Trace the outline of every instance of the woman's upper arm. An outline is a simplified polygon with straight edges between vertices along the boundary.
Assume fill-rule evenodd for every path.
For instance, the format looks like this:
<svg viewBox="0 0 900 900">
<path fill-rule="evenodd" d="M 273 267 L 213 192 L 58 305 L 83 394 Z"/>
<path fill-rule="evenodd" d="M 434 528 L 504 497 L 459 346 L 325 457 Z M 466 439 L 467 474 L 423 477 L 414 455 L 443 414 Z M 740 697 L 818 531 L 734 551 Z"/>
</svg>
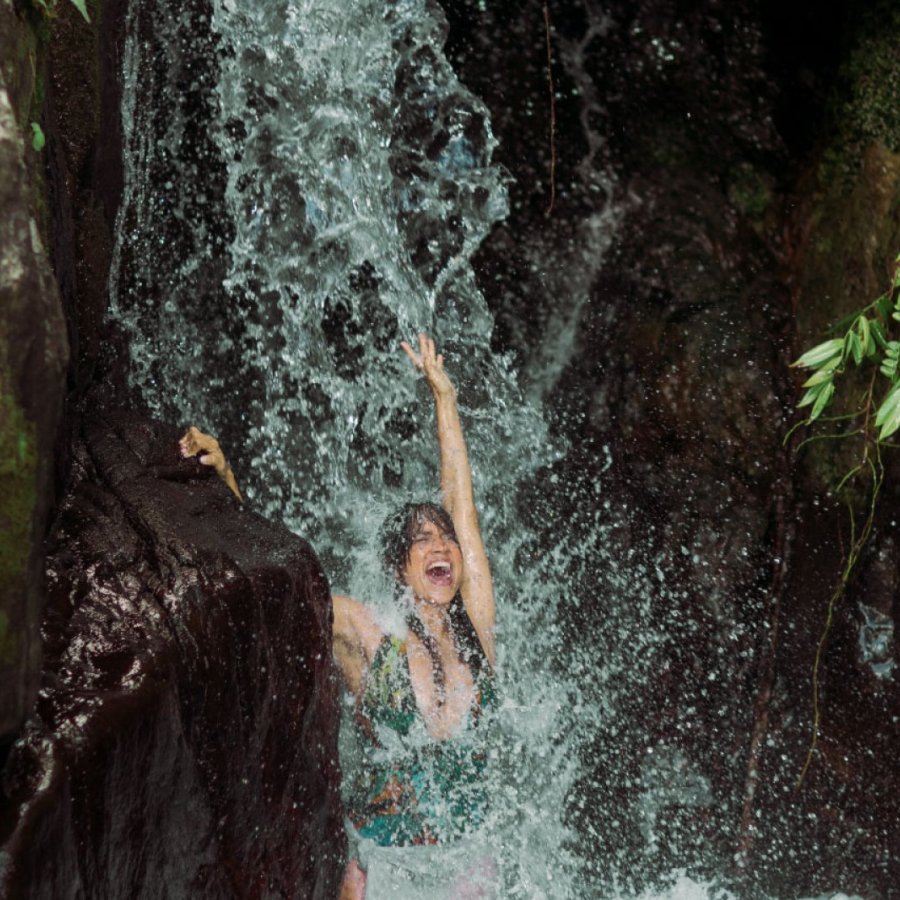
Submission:
<svg viewBox="0 0 900 900">
<path fill-rule="evenodd" d="M 372 659 L 383 636 L 382 631 L 370 609 L 355 599 L 344 595 L 332 595 L 334 654 L 342 673 L 353 692 L 358 692 L 361 688 L 364 673 Z"/>
<path fill-rule="evenodd" d="M 450 510 L 459 542 L 464 564 L 464 571 L 461 592 L 465 608 L 473 625 L 491 666 L 496 665 L 496 646 L 495 637 L 496 611 L 492 578 L 489 561 L 483 543 L 474 504 L 468 509 L 466 503 L 457 503 L 454 509 Z"/>
</svg>

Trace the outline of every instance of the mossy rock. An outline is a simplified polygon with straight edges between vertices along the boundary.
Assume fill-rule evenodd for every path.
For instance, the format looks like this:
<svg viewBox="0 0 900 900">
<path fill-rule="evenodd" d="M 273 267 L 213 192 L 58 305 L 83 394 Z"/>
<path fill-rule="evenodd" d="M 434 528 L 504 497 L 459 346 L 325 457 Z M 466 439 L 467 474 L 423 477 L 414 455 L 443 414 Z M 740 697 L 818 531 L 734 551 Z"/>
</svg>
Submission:
<svg viewBox="0 0 900 900">
<path fill-rule="evenodd" d="M 58 292 L 39 227 L 43 182 L 39 175 L 41 158 L 32 146 L 32 128 L 41 73 L 40 42 L 31 10 L 4 4 L 0 6 L 0 243 L 4 258 L 0 273 L 0 740 L 13 736 L 30 708 L 36 692 L 40 668 L 40 619 L 43 603 L 43 537 L 51 500 L 52 454 L 58 426 L 68 359 L 67 332 Z"/>
<path fill-rule="evenodd" d="M 37 469 L 34 427 L 26 418 L 10 390 L 0 392 L 0 582 L 10 584 L 21 578 L 25 571 L 29 550 L 31 526 L 36 500 L 36 479 Z M 0 371 L 0 384 L 8 385 L 10 381 L 8 373 Z M 4 661 L 0 654 L 0 662 Z"/>
<path fill-rule="evenodd" d="M 862 13 L 854 45 L 839 73 L 839 85 L 831 110 L 837 136 L 823 160 L 823 177 L 852 180 L 867 147 L 878 143 L 894 155 L 900 153 L 900 68 L 897 64 L 897 49 L 900 44 L 900 6 L 893 2 L 877 2 Z"/>
</svg>

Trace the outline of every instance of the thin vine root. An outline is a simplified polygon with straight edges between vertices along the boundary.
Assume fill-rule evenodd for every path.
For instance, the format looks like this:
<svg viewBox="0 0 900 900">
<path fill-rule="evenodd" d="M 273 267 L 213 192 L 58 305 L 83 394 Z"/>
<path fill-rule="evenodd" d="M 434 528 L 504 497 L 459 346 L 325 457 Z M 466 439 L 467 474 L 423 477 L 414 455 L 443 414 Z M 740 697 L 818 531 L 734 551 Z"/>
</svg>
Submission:
<svg viewBox="0 0 900 900">
<path fill-rule="evenodd" d="M 851 547 L 839 580 L 835 587 L 828 604 L 825 623 L 818 642 L 812 672 L 812 703 L 813 713 L 812 736 L 805 760 L 796 785 L 797 790 L 802 786 L 818 746 L 821 722 L 821 706 L 819 684 L 819 676 L 823 654 L 833 624 L 834 612 L 838 603 L 844 594 L 852 572 L 871 534 L 873 528 L 877 501 L 884 479 L 884 469 L 881 458 L 879 445 L 875 443 L 876 462 L 872 461 L 866 453 L 865 463 L 868 463 L 872 476 L 872 492 L 870 498 L 868 514 L 861 532 L 856 535 L 856 524 L 852 503 L 848 501 L 848 509 L 851 527 Z M 847 475 L 856 474 L 861 469 L 862 465 Z M 844 478 L 842 486 L 847 482 Z"/>
</svg>

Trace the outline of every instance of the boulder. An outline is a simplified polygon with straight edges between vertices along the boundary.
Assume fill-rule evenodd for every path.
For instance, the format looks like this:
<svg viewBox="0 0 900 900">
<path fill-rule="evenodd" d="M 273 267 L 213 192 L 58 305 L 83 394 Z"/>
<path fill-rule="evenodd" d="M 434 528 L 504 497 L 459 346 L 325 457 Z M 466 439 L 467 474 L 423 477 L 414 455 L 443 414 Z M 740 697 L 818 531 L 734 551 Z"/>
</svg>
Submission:
<svg viewBox="0 0 900 900">
<path fill-rule="evenodd" d="M 331 655 L 330 589 L 317 559 L 307 542 L 242 506 L 208 468 L 178 455 L 176 429 L 124 414 L 85 423 L 74 446 L 72 479 L 50 537 L 43 682 L 36 709 L 10 754 L 3 780 L 10 803 L 0 820 L 4 844 L 0 872 L 2 896 L 35 898 L 232 897 L 332 897 L 344 852 L 339 793 L 337 685 Z"/>
</svg>

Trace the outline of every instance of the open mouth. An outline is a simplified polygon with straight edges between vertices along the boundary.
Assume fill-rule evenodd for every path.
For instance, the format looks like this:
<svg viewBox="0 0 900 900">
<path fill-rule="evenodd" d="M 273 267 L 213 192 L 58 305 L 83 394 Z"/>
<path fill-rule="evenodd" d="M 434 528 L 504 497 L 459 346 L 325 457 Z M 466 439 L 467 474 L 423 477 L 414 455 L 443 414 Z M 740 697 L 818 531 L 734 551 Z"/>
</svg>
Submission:
<svg viewBox="0 0 900 900">
<path fill-rule="evenodd" d="M 446 562 L 435 562 L 428 566 L 425 573 L 426 577 L 431 584 L 438 586 L 449 586 L 452 582 L 452 572 L 450 564 Z"/>
</svg>

